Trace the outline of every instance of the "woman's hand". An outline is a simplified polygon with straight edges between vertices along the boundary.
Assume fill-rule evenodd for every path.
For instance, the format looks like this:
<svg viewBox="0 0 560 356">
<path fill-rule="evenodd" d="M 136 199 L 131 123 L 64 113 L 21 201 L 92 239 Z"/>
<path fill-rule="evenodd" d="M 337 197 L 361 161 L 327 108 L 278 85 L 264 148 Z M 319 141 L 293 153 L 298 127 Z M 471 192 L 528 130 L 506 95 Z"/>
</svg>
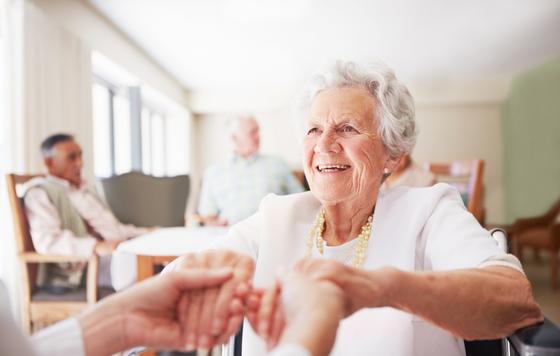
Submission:
<svg viewBox="0 0 560 356">
<path fill-rule="evenodd" d="M 247 308 L 246 315 L 253 330 L 266 341 L 268 350 L 272 349 L 278 342 L 284 329 L 285 323 L 285 318 L 281 303 L 281 286 L 279 281 L 275 281 L 273 285 L 266 289 L 253 289 L 247 299 Z"/>
<path fill-rule="evenodd" d="M 314 355 L 327 355 L 333 345 L 339 320 L 344 316 L 346 298 L 342 290 L 330 281 L 314 279 L 300 271 L 293 270 L 283 275 L 270 287 L 264 290 L 253 290 L 248 299 L 248 311 L 247 316 L 253 328 L 266 342 L 269 350 L 275 347 L 280 343 L 297 343 L 307 348 Z"/>
<path fill-rule="evenodd" d="M 225 250 L 211 250 L 204 252 L 184 255 L 178 260 L 176 269 L 205 268 L 211 268 L 230 267 L 233 271 L 233 277 L 227 282 L 216 288 L 207 289 L 194 295 L 186 312 L 187 326 L 190 326 L 187 338 L 188 349 L 209 349 L 215 345 L 227 342 L 228 338 L 237 332 L 243 319 L 243 314 L 246 298 L 251 288 L 250 283 L 254 270 L 254 261 L 248 256 Z"/>
<path fill-rule="evenodd" d="M 81 325 L 86 355 L 109 354 L 139 345 L 164 349 L 185 349 L 189 327 L 186 322 L 185 313 L 189 306 L 193 292 L 222 285 L 233 277 L 233 271 L 227 268 L 212 270 L 205 270 L 175 271 L 148 279 L 124 291 L 109 297 L 103 300 L 80 316 L 78 320 Z"/>
<path fill-rule="evenodd" d="M 94 247 L 94 253 L 98 255 L 99 256 L 110 256 L 115 250 L 120 243 L 122 241 L 116 240 L 100 240 L 102 241 L 98 241 Z"/>
<path fill-rule="evenodd" d="M 312 355 L 328 355 L 333 347 L 339 321 L 345 316 L 345 293 L 341 288 L 330 282 L 323 280 L 315 280 L 303 273 L 296 271 L 291 271 L 282 277 L 281 308 L 286 321 L 282 332 L 280 343 L 302 344 Z"/>
<path fill-rule="evenodd" d="M 363 308 L 368 308 L 388 306 L 392 295 L 397 284 L 396 280 L 396 269 L 388 267 L 375 270 L 365 270 L 348 266 L 344 264 L 331 260 L 321 259 L 303 259 L 296 264 L 294 268 L 298 271 L 314 280 L 321 281 L 328 281 L 333 283 L 340 287 L 344 292 L 345 298 L 345 317 Z"/>
</svg>

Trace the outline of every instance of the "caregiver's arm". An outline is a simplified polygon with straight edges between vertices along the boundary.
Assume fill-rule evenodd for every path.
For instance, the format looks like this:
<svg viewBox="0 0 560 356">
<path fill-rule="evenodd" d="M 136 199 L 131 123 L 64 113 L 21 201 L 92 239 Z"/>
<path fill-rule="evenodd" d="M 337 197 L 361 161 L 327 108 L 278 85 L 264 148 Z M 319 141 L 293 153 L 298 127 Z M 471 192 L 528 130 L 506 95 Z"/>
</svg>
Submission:
<svg viewBox="0 0 560 356">
<path fill-rule="evenodd" d="M 159 349 L 175 349 L 180 350 L 185 348 L 187 330 L 184 312 L 188 306 L 191 293 L 221 285 L 232 278 L 234 272 L 230 269 L 208 270 L 196 270 L 171 272 L 163 276 L 152 277 L 126 290 L 103 299 L 76 318 L 69 319 L 40 331 L 31 337 L 32 345 L 37 355 L 108 355 L 132 347 L 142 345 Z"/>
</svg>

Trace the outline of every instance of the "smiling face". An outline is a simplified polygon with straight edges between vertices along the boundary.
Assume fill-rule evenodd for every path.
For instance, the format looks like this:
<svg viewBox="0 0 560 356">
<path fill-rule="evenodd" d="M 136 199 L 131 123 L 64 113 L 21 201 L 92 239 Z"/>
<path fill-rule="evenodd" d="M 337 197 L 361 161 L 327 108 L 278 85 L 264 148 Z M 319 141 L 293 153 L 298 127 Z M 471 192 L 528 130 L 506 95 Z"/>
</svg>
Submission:
<svg viewBox="0 0 560 356">
<path fill-rule="evenodd" d="M 384 169 L 388 168 L 391 172 L 397 162 L 390 158 L 378 134 L 376 99 L 365 89 L 360 87 L 329 88 L 321 92 L 314 98 L 307 119 L 307 130 L 304 142 L 304 170 L 312 192 L 324 204 L 335 204 L 358 199 L 375 200 L 380 186 Z"/>
</svg>

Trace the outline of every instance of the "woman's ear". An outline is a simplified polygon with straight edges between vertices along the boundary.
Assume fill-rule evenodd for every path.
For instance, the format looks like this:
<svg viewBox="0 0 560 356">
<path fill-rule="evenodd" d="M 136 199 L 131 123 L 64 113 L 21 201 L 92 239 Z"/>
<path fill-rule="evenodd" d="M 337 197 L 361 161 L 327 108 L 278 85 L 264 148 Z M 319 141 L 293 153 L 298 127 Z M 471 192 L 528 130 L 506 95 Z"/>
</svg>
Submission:
<svg viewBox="0 0 560 356">
<path fill-rule="evenodd" d="M 384 169 L 384 174 L 385 174 L 389 175 L 393 173 L 403 157 L 403 155 L 393 158 L 390 158 L 386 161 Z"/>
</svg>

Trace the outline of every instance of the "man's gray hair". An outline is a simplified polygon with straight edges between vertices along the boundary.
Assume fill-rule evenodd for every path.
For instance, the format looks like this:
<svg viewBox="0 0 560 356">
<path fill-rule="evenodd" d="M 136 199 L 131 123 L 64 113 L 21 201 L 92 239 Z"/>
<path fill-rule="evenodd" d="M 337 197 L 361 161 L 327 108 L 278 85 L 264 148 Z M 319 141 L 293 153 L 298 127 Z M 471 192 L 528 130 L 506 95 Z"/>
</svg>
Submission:
<svg viewBox="0 0 560 356">
<path fill-rule="evenodd" d="M 320 92 L 329 88 L 352 87 L 364 87 L 377 101 L 378 132 L 390 156 L 394 158 L 411 152 L 416 142 L 416 138 L 418 133 L 415 121 L 415 111 L 414 100 L 406 87 L 398 81 L 393 70 L 383 63 L 378 62 L 367 65 L 362 65 L 352 62 L 337 61 L 327 73 L 315 76 L 306 92 L 302 101 L 302 107 L 308 109 L 316 95 Z"/>
<path fill-rule="evenodd" d="M 239 130 L 241 122 L 244 120 L 253 120 L 258 123 L 254 115 L 248 114 L 242 114 L 229 119 L 227 122 L 227 129 L 230 136 L 231 137 L 237 134 Z"/>
<path fill-rule="evenodd" d="M 54 154 L 54 148 L 58 143 L 70 141 L 74 141 L 74 136 L 69 134 L 61 133 L 57 133 L 52 135 L 51 135 L 44 139 L 41 144 L 40 149 L 43 158 L 51 158 Z"/>
</svg>

